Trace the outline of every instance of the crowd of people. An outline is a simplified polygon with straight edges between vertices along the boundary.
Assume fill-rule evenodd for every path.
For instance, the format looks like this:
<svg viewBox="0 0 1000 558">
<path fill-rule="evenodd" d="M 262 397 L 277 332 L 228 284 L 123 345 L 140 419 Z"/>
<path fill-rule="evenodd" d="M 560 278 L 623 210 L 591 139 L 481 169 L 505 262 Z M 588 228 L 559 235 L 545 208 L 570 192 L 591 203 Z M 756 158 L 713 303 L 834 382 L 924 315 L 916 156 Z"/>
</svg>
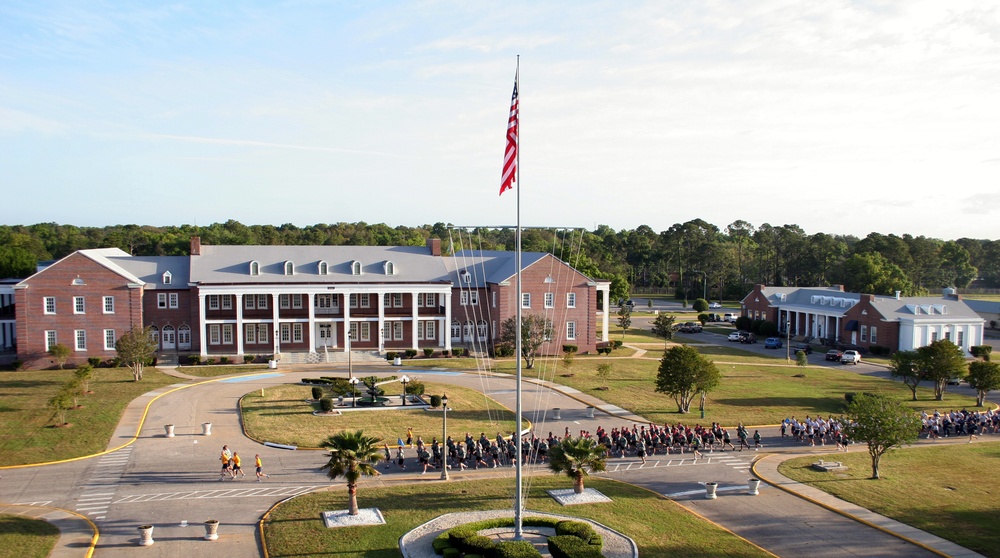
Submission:
<svg viewBox="0 0 1000 558">
<path fill-rule="evenodd" d="M 1000 432 L 1000 412 L 996 412 L 992 409 L 984 411 L 970 411 L 964 409 L 957 411 L 953 410 L 942 414 L 936 410 L 932 413 L 922 412 L 921 417 L 922 426 L 921 435 L 928 439 L 968 436 L 970 443 L 980 435 L 988 433 L 993 434 Z"/>
</svg>

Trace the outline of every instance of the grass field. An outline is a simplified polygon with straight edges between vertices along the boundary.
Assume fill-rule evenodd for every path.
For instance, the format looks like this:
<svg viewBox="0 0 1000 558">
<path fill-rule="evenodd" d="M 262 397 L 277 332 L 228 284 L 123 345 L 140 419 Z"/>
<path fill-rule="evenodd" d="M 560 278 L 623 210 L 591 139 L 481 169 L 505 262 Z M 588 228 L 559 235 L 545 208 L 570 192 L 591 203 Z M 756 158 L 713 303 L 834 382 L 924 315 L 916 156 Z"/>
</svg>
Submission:
<svg viewBox="0 0 1000 558">
<path fill-rule="evenodd" d="M 122 368 L 99 368 L 94 371 L 97 378 L 89 385 L 93 393 L 78 398 L 81 408 L 67 411 L 67 420 L 71 426 L 56 427 L 53 412 L 46 404 L 73 375 L 73 370 L 58 370 L 7 372 L 0 374 L 0 412 L 3 419 L 0 423 L 0 466 L 35 463 L 89 455 L 105 450 L 127 404 L 141 394 L 178 381 L 151 368 L 146 368 L 141 382 L 133 382 L 130 370 Z"/>
<path fill-rule="evenodd" d="M 45 558 L 53 549 L 59 537 L 59 530 L 53 525 L 43 520 L 35 519 L 14 515 L 0 515 L 0 558 Z"/>
<path fill-rule="evenodd" d="M 347 491 L 342 488 L 292 499 L 276 508 L 264 525 L 268 554 L 274 558 L 289 557 L 330 556 L 333 548 L 337 557 L 394 558 L 399 557 L 398 538 L 408 531 L 439 515 L 453 512 L 500 509 L 512 506 L 513 480 L 485 479 L 465 482 L 419 482 L 382 488 L 359 487 L 358 493 L 359 507 L 377 507 L 385 517 L 386 525 L 326 529 L 320 518 L 321 511 L 347 509 Z M 544 491 L 548 489 L 572 487 L 569 479 L 548 475 L 530 479 L 530 487 L 526 492 L 527 509 L 592 519 L 632 537 L 639 546 L 639 553 L 643 558 L 677 556 L 693 557 L 736 556 L 750 557 L 770 555 L 736 536 L 691 514 L 676 504 L 652 492 L 614 481 L 591 479 L 586 483 L 613 499 L 612 503 L 563 507 L 550 498 Z"/>
<path fill-rule="evenodd" d="M 185 374 L 201 377 L 215 377 L 225 375 L 230 375 L 262 371 L 267 369 L 267 364 L 251 364 L 247 365 L 241 364 L 234 364 L 230 365 L 208 365 L 188 366 L 178 367 L 178 371 Z"/>
<path fill-rule="evenodd" d="M 997 504 L 997 490 L 992 473 L 1000 468 L 1000 443 L 992 442 L 928 447 L 924 446 L 897 450 L 884 457 L 880 465 L 881 480 L 870 480 L 871 473 L 870 458 L 865 447 L 858 443 L 849 454 L 840 453 L 826 458 L 843 462 L 850 469 L 845 473 L 823 473 L 812 470 L 809 465 L 823 456 L 813 456 L 787 461 L 779 467 L 780 473 L 881 514 L 929 532 L 987 556 L 1000 557 L 1000 548 L 997 544 L 997 526 L 1000 522 L 1000 508 Z M 999 435 L 985 435 L 982 439 L 997 439 Z"/>
<path fill-rule="evenodd" d="M 333 433 L 343 430 L 364 430 L 366 435 L 377 436 L 391 445 L 400 437 L 405 440 L 407 428 L 412 426 L 415 440 L 418 435 L 427 443 L 442 436 L 442 417 L 440 411 L 426 411 L 422 409 L 371 411 L 344 411 L 340 416 L 315 416 L 310 413 L 318 409 L 318 404 L 304 401 L 311 396 L 311 386 L 297 385 L 286 385 L 266 390 L 263 400 L 258 392 L 251 392 L 242 398 L 244 424 L 248 433 L 255 439 L 305 447 L 318 447 Z M 481 393 L 451 385 L 447 386 L 425 382 L 426 394 L 448 393 L 448 432 L 454 439 L 464 439 L 465 433 L 470 431 L 476 438 L 484 431 L 489 439 L 493 439 L 498 431 L 507 436 L 515 429 L 513 412 Z M 400 391 L 398 384 L 388 384 L 386 392 L 398 395 Z"/>
</svg>

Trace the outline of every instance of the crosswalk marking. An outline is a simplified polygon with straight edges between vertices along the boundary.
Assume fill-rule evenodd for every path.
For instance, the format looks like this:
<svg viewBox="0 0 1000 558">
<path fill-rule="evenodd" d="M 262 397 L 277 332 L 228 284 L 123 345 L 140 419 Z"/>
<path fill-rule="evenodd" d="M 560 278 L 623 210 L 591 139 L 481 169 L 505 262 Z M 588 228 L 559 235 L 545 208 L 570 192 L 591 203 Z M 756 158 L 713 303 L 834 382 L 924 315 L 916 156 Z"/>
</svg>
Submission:
<svg viewBox="0 0 1000 558">
<path fill-rule="evenodd" d="M 319 484 L 312 486 L 288 486 L 266 487 L 252 487 L 239 489 L 207 490 L 164 493 L 138 494 L 125 496 L 113 502 L 115 504 L 124 504 L 183 499 L 213 499 L 270 496 L 292 496 L 304 493 L 319 488 Z"/>
</svg>

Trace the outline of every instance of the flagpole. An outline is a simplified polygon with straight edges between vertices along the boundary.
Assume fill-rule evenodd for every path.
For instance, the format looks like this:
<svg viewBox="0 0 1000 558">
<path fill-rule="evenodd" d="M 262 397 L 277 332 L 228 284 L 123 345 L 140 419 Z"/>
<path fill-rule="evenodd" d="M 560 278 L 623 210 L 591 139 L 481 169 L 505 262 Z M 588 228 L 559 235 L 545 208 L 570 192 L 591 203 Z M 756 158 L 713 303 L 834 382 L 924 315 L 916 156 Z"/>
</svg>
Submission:
<svg viewBox="0 0 1000 558">
<path fill-rule="evenodd" d="M 516 408 L 517 464 L 515 472 L 516 483 L 515 500 L 515 513 L 514 540 L 523 540 L 523 522 L 522 511 L 523 507 L 522 478 L 523 453 L 522 428 L 522 318 L 522 256 L 520 206 L 520 193 L 521 187 L 519 158 L 520 152 L 519 146 L 520 140 L 520 105 L 518 92 L 518 123 L 517 138 L 518 148 L 515 155 L 516 207 L 516 288 L 518 293 L 516 307 L 516 345 L 515 349 L 516 361 Z M 517 58 L 515 77 L 515 89 L 519 89 L 519 54 Z"/>
</svg>

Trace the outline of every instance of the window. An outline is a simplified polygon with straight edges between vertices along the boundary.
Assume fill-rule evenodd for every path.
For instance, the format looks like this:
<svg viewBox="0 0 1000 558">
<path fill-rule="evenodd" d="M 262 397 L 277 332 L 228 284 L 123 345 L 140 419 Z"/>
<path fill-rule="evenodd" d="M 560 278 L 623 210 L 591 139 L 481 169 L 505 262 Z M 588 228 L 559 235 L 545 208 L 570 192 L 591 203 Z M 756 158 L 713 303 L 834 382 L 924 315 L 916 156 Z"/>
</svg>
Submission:
<svg viewBox="0 0 1000 558">
<path fill-rule="evenodd" d="M 222 324 L 222 340 L 223 344 L 233 344 L 233 324 Z"/>
<path fill-rule="evenodd" d="M 244 309 L 255 309 L 255 299 L 256 299 L 255 295 L 248 295 L 243 298 L 244 304 Z"/>
<path fill-rule="evenodd" d="M 871 326 L 869 331 L 869 335 L 870 343 L 872 344 L 876 344 L 877 342 L 877 327 L 875 326 Z"/>
<path fill-rule="evenodd" d="M 155 345 L 159 345 L 159 330 L 155 326 L 151 326 L 151 335 L 153 342 Z"/>
<path fill-rule="evenodd" d="M 265 310 L 269 308 L 269 303 L 268 301 L 269 295 L 264 294 L 256 295 L 256 303 L 257 309 Z"/>
<path fill-rule="evenodd" d="M 402 293 L 392 293 L 392 303 L 393 307 L 399 308 L 403 307 L 403 297 Z"/>
<path fill-rule="evenodd" d="M 930 342 L 932 343 L 938 340 L 938 335 L 937 331 L 931 331 L 930 334 Z"/>
<path fill-rule="evenodd" d="M 566 322 L 566 340 L 576 340 L 576 326 L 575 322 Z"/>
<path fill-rule="evenodd" d="M 279 328 L 280 334 L 280 339 L 281 343 L 289 343 L 291 339 L 291 328 L 289 323 L 282 323 Z"/>
<path fill-rule="evenodd" d="M 468 305 L 469 301 L 469 292 L 467 291 L 461 291 L 460 294 L 460 305 L 464 306 Z"/>
<path fill-rule="evenodd" d="M 178 328 L 178 341 L 181 349 L 190 349 L 191 343 L 191 329 L 188 325 L 183 325 Z"/>
<path fill-rule="evenodd" d="M 479 340 L 486 340 L 487 336 L 487 325 L 486 321 L 480 320 L 477 325 L 477 333 Z"/>
<path fill-rule="evenodd" d="M 472 321 L 467 320 L 464 324 L 463 329 L 463 338 L 466 340 L 471 340 L 473 336 L 473 330 L 474 326 Z"/>
<path fill-rule="evenodd" d="M 329 268 L 327 262 L 323 261 L 320 261 L 318 265 L 318 274 L 322 276 L 328 275 L 328 270 Z"/>
<path fill-rule="evenodd" d="M 868 327 L 865 325 L 861 325 L 860 328 L 860 341 L 862 342 L 866 342 L 867 340 L 867 331 Z"/>
<path fill-rule="evenodd" d="M 292 309 L 300 309 L 303 307 L 302 298 L 302 294 L 292 294 Z"/>
<path fill-rule="evenodd" d="M 544 308 L 554 308 L 554 293 L 546 292 L 544 295 Z"/>
<path fill-rule="evenodd" d="M 964 349 L 964 332 L 963 330 L 959 330 L 956 332 L 956 336 L 957 346 Z"/>
<path fill-rule="evenodd" d="M 359 296 L 359 303 L 362 308 L 369 308 L 370 304 L 370 298 L 369 293 L 361 293 Z"/>
<path fill-rule="evenodd" d="M 530 308 L 531 306 L 531 294 L 529 293 L 522 293 L 521 307 L 524 308 Z"/>
<path fill-rule="evenodd" d="M 259 276 L 260 272 L 260 264 L 256 261 L 251 261 L 249 268 L 249 274 L 252 276 Z"/>
<path fill-rule="evenodd" d="M 393 262 L 387 260 L 384 264 L 384 269 L 385 275 L 394 275 L 395 270 Z"/>
<path fill-rule="evenodd" d="M 74 314 L 85 314 L 85 302 L 84 297 L 80 296 L 76 296 L 74 299 Z"/>
<path fill-rule="evenodd" d="M 461 334 L 461 327 L 460 323 L 455 319 L 451 324 L 451 337 L 454 339 L 459 339 Z"/>
<path fill-rule="evenodd" d="M 292 326 L 292 338 L 293 342 L 297 343 L 301 343 L 303 340 L 303 323 L 293 323 Z"/>
<path fill-rule="evenodd" d="M 218 295 L 208 295 L 208 310 L 219 310 L 220 306 L 219 297 Z"/>
<path fill-rule="evenodd" d="M 57 344 L 57 338 L 56 331 L 52 330 L 46 330 L 45 333 L 45 350 L 48 351 L 55 345 Z"/>
<path fill-rule="evenodd" d="M 362 322 L 358 325 L 360 326 L 360 331 L 361 341 L 370 341 L 370 322 Z"/>
<path fill-rule="evenodd" d="M 358 297 L 356 293 L 353 293 L 349 295 L 349 307 L 352 308 L 357 308 L 358 306 Z"/>
<path fill-rule="evenodd" d="M 286 309 L 290 308 L 290 296 L 287 294 L 279 294 L 279 308 Z"/>
<path fill-rule="evenodd" d="M 246 344 L 256 344 L 256 325 L 252 324 L 245 324 L 244 340 Z"/>
<path fill-rule="evenodd" d="M 497 306 L 497 293 L 498 292 L 494 291 L 490 294 L 492 294 L 492 307 L 496 308 Z"/>
<path fill-rule="evenodd" d="M 104 314 L 115 314 L 114 300 L 114 296 L 103 296 L 103 302 Z"/>
<path fill-rule="evenodd" d="M 424 339 L 430 340 L 434 340 L 436 337 L 436 321 L 424 321 Z"/>
<path fill-rule="evenodd" d="M 492 326 L 492 338 L 496 340 L 498 329 L 496 320 L 495 320 L 491 322 Z"/>
<path fill-rule="evenodd" d="M 944 332 L 944 339 L 950 341 L 951 337 L 950 332 L 951 331 L 946 329 Z"/>
<path fill-rule="evenodd" d="M 567 293 L 566 302 L 567 308 L 576 308 L 576 293 Z"/>
<path fill-rule="evenodd" d="M 220 324 L 209 324 L 209 344 L 216 345 L 220 344 Z"/>
<path fill-rule="evenodd" d="M 359 329 L 357 323 L 351 323 L 349 330 L 349 339 L 352 341 L 358 341 L 358 333 Z"/>
<path fill-rule="evenodd" d="M 436 306 L 436 294 L 432 293 L 427 293 L 424 295 L 425 299 L 425 307 L 432 308 Z"/>
<path fill-rule="evenodd" d="M 168 271 L 163 273 L 162 278 L 162 283 L 165 285 L 170 285 L 172 280 L 172 276 L 170 272 Z"/>
<path fill-rule="evenodd" d="M 293 262 L 289 261 L 286 261 L 284 265 L 284 275 L 289 276 L 294 275 L 294 266 Z"/>
<path fill-rule="evenodd" d="M 478 297 L 478 291 L 471 291 L 469 292 L 469 296 L 470 304 L 473 305 L 477 305 L 479 304 Z"/>
<path fill-rule="evenodd" d="M 75 330 L 75 347 L 77 351 L 86 351 L 86 330 Z"/>
<path fill-rule="evenodd" d="M 221 306 L 223 310 L 230 310 L 233 306 L 232 302 L 233 296 L 231 295 L 220 295 L 221 302 Z"/>
<path fill-rule="evenodd" d="M 332 295 L 324 294 L 315 295 L 314 300 L 314 307 L 319 308 L 328 309 L 332 307 Z"/>
<path fill-rule="evenodd" d="M 157 293 L 157 307 L 161 309 L 167 308 L 167 297 L 166 293 Z"/>
<path fill-rule="evenodd" d="M 56 314 L 56 301 L 55 297 L 44 297 L 43 301 L 44 303 L 44 314 Z"/>
<path fill-rule="evenodd" d="M 169 293 L 169 308 L 175 309 L 179 307 L 179 293 Z"/>
<path fill-rule="evenodd" d="M 269 326 L 265 324 L 259 324 L 257 327 L 257 340 L 258 344 L 264 344 L 268 343 L 269 333 Z"/>
<path fill-rule="evenodd" d="M 104 329 L 104 350 L 115 350 L 115 343 L 116 339 L 115 330 L 111 329 Z"/>
<path fill-rule="evenodd" d="M 399 321 L 394 321 L 396 322 L 392 322 L 392 327 L 393 339 L 398 341 L 403 339 L 403 322 Z"/>
<path fill-rule="evenodd" d="M 351 264 L 352 275 L 362 275 L 362 266 L 361 262 L 357 261 L 353 261 Z"/>
</svg>

